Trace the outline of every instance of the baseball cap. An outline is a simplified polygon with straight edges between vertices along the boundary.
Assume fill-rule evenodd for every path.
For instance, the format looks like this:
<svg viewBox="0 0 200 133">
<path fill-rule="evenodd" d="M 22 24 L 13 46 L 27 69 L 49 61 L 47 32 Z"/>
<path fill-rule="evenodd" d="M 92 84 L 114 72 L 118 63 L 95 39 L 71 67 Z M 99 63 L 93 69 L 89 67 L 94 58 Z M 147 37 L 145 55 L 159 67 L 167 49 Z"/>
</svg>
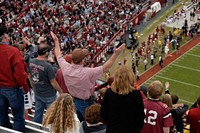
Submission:
<svg viewBox="0 0 200 133">
<path fill-rule="evenodd" d="M 7 31 L 7 28 L 1 26 L 0 29 L 0 37 L 4 35 L 4 33 L 8 32 Z"/>
<path fill-rule="evenodd" d="M 140 86 L 139 91 L 140 89 L 147 98 L 147 96 L 148 90 L 146 86 Z"/>
<path fill-rule="evenodd" d="M 71 55 L 73 63 L 77 64 L 81 62 L 89 52 L 87 49 L 85 49 L 77 48 L 76 50 L 75 48 Z"/>
</svg>

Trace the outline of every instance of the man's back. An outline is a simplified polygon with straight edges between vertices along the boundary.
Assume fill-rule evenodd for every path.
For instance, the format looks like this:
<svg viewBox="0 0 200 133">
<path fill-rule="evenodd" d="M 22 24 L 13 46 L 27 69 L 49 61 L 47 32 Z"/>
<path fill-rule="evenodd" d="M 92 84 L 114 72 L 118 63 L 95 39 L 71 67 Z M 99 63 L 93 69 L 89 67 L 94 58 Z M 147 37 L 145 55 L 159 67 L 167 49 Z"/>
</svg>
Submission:
<svg viewBox="0 0 200 133">
<path fill-rule="evenodd" d="M 25 71 L 25 67 L 22 55 L 21 54 L 17 48 L 9 46 L 6 44 L 0 44 L 0 60 L 2 65 L 0 65 L 0 87 L 23 87 L 26 82 L 27 77 L 27 73 Z"/>
<path fill-rule="evenodd" d="M 93 68 L 84 67 L 81 65 L 74 64 L 70 64 L 67 62 L 66 62 L 64 58 L 58 58 L 58 62 L 60 67 L 61 67 L 61 71 L 62 71 L 65 83 L 67 86 L 69 93 L 74 97 L 76 97 L 84 100 L 89 98 L 94 91 L 95 87 L 95 81 L 102 76 L 103 76 L 103 70 L 102 66 Z"/>
<path fill-rule="evenodd" d="M 144 101 L 144 107 L 145 107 L 144 111 L 146 115 L 144 122 L 145 123 L 143 128 L 142 133 L 163 133 L 163 127 L 168 127 L 173 126 L 173 122 L 171 114 L 166 104 L 165 104 L 158 100 L 153 100 L 149 99 Z"/>
<path fill-rule="evenodd" d="M 32 59 L 34 60 L 31 60 L 29 64 L 30 70 L 31 75 L 33 83 L 34 84 L 36 88 L 35 91 L 36 95 L 43 97 L 48 97 L 55 96 L 55 90 L 51 84 L 50 81 L 51 79 L 55 78 L 55 74 L 53 69 L 51 65 L 44 60 Z"/>
</svg>

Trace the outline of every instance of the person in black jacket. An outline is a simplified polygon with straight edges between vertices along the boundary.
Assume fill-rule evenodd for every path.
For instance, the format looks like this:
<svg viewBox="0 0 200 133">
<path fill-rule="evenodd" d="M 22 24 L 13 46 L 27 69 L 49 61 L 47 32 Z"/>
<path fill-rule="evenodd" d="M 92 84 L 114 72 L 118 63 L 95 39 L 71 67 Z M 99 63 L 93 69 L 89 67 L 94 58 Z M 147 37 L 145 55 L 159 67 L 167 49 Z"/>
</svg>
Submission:
<svg viewBox="0 0 200 133">
<path fill-rule="evenodd" d="M 145 115 L 144 112 L 144 107 L 143 103 L 142 96 L 139 90 L 137 90 L 133 87 L 135 82 L 135 77 L 133 71 L 128 67 L 124 65 L 122 65 L 115 71 L 114 76 L 114 80 L 112 84 L 111 85 L 111 89 L 107 89 L 104 96 L 101 108 L 101 115 L 102 119 L 106 122 L 107 126 L 106 133 L 140 133 L 140 131 L 143 127 Z"/>
<path fill-rule="evenodd" d="M 177 132 L 182 133 L 183 133 L 184 124 L 183 123 L 183 116 L 188 109 L 188 105 L 184 104 L 178 104 L 178 101 L 179 99 L 177 95 L 171 95 L 172 102 L 173 106 L 173 109 L 171 109 L 172 116 L 173 118 L 174 124 L 176 127 Z"/>
</svg>

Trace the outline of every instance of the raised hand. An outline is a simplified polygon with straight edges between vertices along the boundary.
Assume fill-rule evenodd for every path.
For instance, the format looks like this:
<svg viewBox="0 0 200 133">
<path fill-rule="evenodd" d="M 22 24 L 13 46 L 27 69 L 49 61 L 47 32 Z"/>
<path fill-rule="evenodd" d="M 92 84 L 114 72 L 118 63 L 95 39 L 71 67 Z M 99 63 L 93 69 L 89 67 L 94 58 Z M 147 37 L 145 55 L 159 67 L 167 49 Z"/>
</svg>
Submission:
<svg viewBox="0 0 200 133">
<path fill-rule="evenodd" d="M 45 37 L 39 37 L 38 41 L 37 41 L 39 44 L 46 39 L 43 38 Z"/>
<path fill-rule="evenodd" d="M 165 82 L 165 88 L 168 89 L 170 85 L 169 82 Z"/>
<path fill-rule="evenodd" d="M 120 54 L 124 49 L 126 44 L 124 43 L 119 47 L 117 49 L 115 45 L 114 48 L 114 53 L 116 54 Z"/>
<path fill-rule="evenodd" d="M 54 41 L 54 42 L 58 42 L 58 37 L 51 31 L 50 33 Z"/>
</svg>

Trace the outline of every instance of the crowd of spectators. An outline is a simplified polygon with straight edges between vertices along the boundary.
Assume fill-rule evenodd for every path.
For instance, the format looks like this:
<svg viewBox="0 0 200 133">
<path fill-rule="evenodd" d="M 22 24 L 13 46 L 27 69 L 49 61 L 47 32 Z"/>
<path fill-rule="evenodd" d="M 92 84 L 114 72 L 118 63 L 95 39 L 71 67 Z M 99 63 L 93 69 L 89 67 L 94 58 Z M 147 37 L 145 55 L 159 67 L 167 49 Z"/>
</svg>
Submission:
<svg viewBox="0 0 200 133">
<path fill-rule="evenodd" d="M 88 96 L 90 97 L 95 90 L 88 90 L 87 87 L 93 87 L 96 79 L 95 77 L 102 76 L 104 72 L 108 71 L 114 62 L 117 56 L 121 53 L 124 48 L 125 44 L 122 45 L 114 51 L 112 56 L 103 66 L 92 68 L 83 67 L 84 57 L 84 53 L 83 49 L 76 49 L 71 53 L 72 65 L 65 61 L 61 54 L 59 41 L 57 37 L 54 33 L 50 33 L 55 43 L 55 55 L 63 74 L 65 84 L 68 88 L 69 94 L 62 94 L 52 103 L 48 109 L 44 119 L 43 124 L 49 128 L 51 132 L 58 132 L 63 131 L 71 133 L 79 132 L 79 128 L 81 128 L 83 132 L 92 131 L 96 131 L 100 133 L 117 131 L 122 132 L 143 132 L 145 133 L 150 130 L 157 132 L 165 132 L 169 133 L 170 129 L 174 129 L 175 121 L 175 117 L 171 116 L 172 112 L 177 115 L 175 110 L 175 112 L 171 111 L 185 106 L 183 104 L 176 106 L 172 106 L 168 103 L 178 103 L 170 98 L 170 95 L 166 95 L 167 103 L 164 99 L 165 95 L 163 97 L 163 104 L 159 99 L 162 94 L 163 86 L 160 81 L 155 81 L 150 84 L 146 91 L 144 88 L 139 91 L 135 87 L 135 76 L 132 70 L 124 64 L 120 65 L 114 74 L 111 86 L 104 91 L 102 105 L 97 107 L 95 112 L 89 109 L 94 102 L 89 101 Z M 19 88 L 15 88 L 11 89 L 1 83 L 0 91 L 1 91 L 1 105 L 4 110 L 1 110 L 0 119 L 2 126 L 12 128 L 12 125 L 6 123 L 6 109 L 8 109 L 5 99 L 8 98 L 4 91 L 18 90 L 23 90 Z M 19 54 L 18 59 L 14 58 L 18 63 L 13 66 L 14 72 L 19 71 L 14 68 L 20 64 L 24 70 L 24 63 L 19 51 L 19 50 L 7 44 L 9 40 L 8 35 L 4 27 L 1 31 L 3 38 L 0 45 L 1 49 L 9 48 Z M 191 126 L 191 132 L 198 132 L 199 123 L 198 123 L 199 105 L 199 101 L 198 99 L 196 108 L 189 111 L 187 121 Z M 34 70 L 30 66 L 31 78 L 34 82 L 34 83 L 45 84 L 39 73 L 34 74 L 31 72 L 38 72 L 45 69 L 40 66 L 41 65 L 34 65 Z M 38 48 L 39 55 L 36 59 L 39 61 L 45 62 L 45 58 L 48 54 L 48 47 L 43 48 L 48 45 L 43 41 L 41 41 Z M 23 116 L 23 106 L 20 106 L 21 126 L 18 126 L 16 118 L 14 121 L 14 130 L 24 131 Z M 19 86 L 26 86 L 27 73 L 23 70 L 23 84 L 21 80 Z M 80 93 L 84 86 L 80 86 L 81 82 L 87 83 L 88 81 L 86 89 Z M 49 69 L 43 76 L 47 76 L 52 82 L 52 76 L 48 74 Z M 89 121 L 93 119 L 90 113 L 96 114 L 95 121 Z M 85 116 L 79 121 L 78 112 Z M 86 120 L 84 125 L 80 125 L 80 121 Z M 1 70 L 1 74 L 4 74 L 5 68 Z M 39 87 L 35 86 L 33 88 L 38 91 Z M 10 71 L 10 67 L 7 67 L 6 71 Z M 151 120 L 151 114 L 155 115 Z M 168 88 L 169 84 L 166 84 L 166 88 Z M 14 111 L 14 106 L 10 108 Z M 149 98 L 145 97 L 148 93 Z M 95 80 L 90 81 L 92 77 Z M 22 96 L 23 92 L 21 91 L 20 95 Z M 23 102 L 23 96 L 20 101 Z M 0 53 L 5 55 L 3 51 Z M 40 94 L 44 94 L 43 90 Z M 53 85 L 52 85 L 56 91 L 57 90 Z M 19 117 L 19 116 L 14 115 L 14 117 Z M 41 89 L 48 89 L 49 87 Z M 79 72 L 82 70 L 82 74 Z M 88 78 L 85 74 L 88 74 Z M 74 92 L 76 88 L 77 92 Z M 83 103 L 86 105 L 83 107 Z M 59 124 L 60 128 L 57 128 Z M 21 102 L 17 100 L 16 102 Z"/>
<path fill-rule="evenodd" d="M 2 22 L 8 27 L 13 27 L 10 31 L 11 39 L 11 44 L 22 44 L 22 37 L 28 37 L 31 43 L 36 43 L 39 36 L 46 37 L 48 43 L 51 47 L 53 45 L 53 41 L 49 34 L 51 30 L 52 31 L 57 34 L 61 42 L 61 46 L 64 53 L 65 54 L 71 51 L 76 48 L 87 48 L 90 53 L 88 57 L 89 62 L 102 48 L 126 22 L 128 22 L 141 11 L 143 7 L 142 3 L 138 3 L 133 1 L 117 1 L 109 0 L 105 1 L 97 0 L 90 0 L 86 1 L 84 0 L 68 1 L 64 0 L 56 1 L 50 1 L 48 0 L 44 1 L 40 0 L 24 1 L 8 1 L 10 0 L 0 3 L 2 4 L 0 17 Z"/>
<path fill-rule="evenodd" d="M 28 54 L 27 60 L 30 84 L 28 88 L 33 88 L 35 92 L 36 106 L 40 101 L 40 115 L 36 114 L 39 120 L 33 120 L 49 128 L 51 132 L 56 132 L 78 133 L 80 128 L 81 132 L 113 133 L 114 132 L 130 132 L 145 133 L 151 130 L 155 132 L 169 132 L 170 128 L 176 124 L 173 115 L 171 116 L 172 110 L 183 106 L 171 106 L 169 103 L 168 106 L 159 99 L 162 94 L 163 87 L 161 81 L 155 81 L 150 84 L 147 89 L 142 88 L 140 92 L 135 85 L 135 76 L 132 70 L 125 63 L 120 65 L 118 69 L 114 72 L 114 76 L 110 85 L 102 94 L 103 100 L 100 104 L 91 105 L 95 102 L 91 99 L 95 89 L 95 81 L 103 75 L 103 72 L 108 72 L 119 54 L 123 51 L 125 44 L 123 44 L 119 47 L 114 49 L 114 53 L 106 63 L 101 66 L 93 68 L 83 67 L 86 55 L 90 55 L 90 60 L 110 38 L 120 29 L 122 25 L 128 21 L 135 15 L 139 13 L 142 8 L 141 4 L 137 5 L 132 1 L 123 2 L 119 1 L 83 1 L 85 0 L 69 1 L 64 0 L 56 1 L 43 1 L 38 0 L 34 1 L 4 1 L 1 5 L 1 26 L 12 27 L 7 30 L 1 27 L 0 32 L 0 49 L 1 47 L 0 57 L 8 67 L 0 67 L 0 77 L 2 82 L 0 82 L 0 108 L 2 108 L 0 112 L 0 124 L 5 127 L 12 128 L 8 118 L 8 104 L 10 104 L 14 117 L 14 129 L 25 132 L 25 123 L 23 115 L 24 106 L 14 107 L 14 103 L 23 103 L 22 88 L 28 93 L 27 85 L 28 75 L 25 68 L 27 68 L 18 49 L 8 45 L 13 44 L 26 44 L 20 49 L 22 53 L 26 52 L 21 49 L 28 49 L 33 53 Z M 160 50 L 165 53 L 165 47 L 175 38 L 178 45 L 178 36 L 181 41 L 181 31 L 177 35 L 169 32 L 161 45 L 157 45 L 156 41 L 159 40 L 158 34 L 165 34 L 165 30 L 162 26 L 156 28 L 156 32 L 152 35 L 150 35 L 146 46 L 144 41 L 134 57 L 136 66 L 138 67 L 139 58 L 150 59 L 152 54 L 156 58 L 156 50 Z M 46 62 L 46 57 L 50 54 L 55 61 L 57 61 L 61 71 L 62 85 L 67 88 L 59 87 L 52 66 Z M 17 90 L 20 96 L 20 100 L 12 101 L 12 97 L 6 95 L 14 92 L 4 93 L 5 90 L 13 91 Z M 190 116 L 197 110 L 190 110 L 187 122 L 191 124 L 191 131 L 200 129 L 194 128 L 198 123 L 194 127 L 193 122 L 194 117 Z M 66 54 L 67 52 L 71 52 L 70 61 L 66 62 L 66 58 L 62 58 L 62 54 Z M 173 96 L 165 95 L 171 103 L 175 104 Z M 45 105 L 48 109 L 43 120 L 43 112 Z M 56 100 L 55 96 L 55 90 L 61 94 Z M 55 45 L 54 52 L 56 58 L 54 58 L 51 50 Z M 9 72 L 10 76 L 8 79 L 4 71 Z M 200 101 L 198 99 L 196 108 L 199 108 Z M 11 11 L 5 12 L 8 6 Z M 64 90 L 70 94 L 62 94 Z M 51 92 L 53 99 L 48 97 Z M 173 33 L 178 29 L 174 28 Z M 30 61 L 29 58 L 36 58 Z M 38 52 L 38 56 L 33 54 Z M 20 111 L 20 115 L 15 113 Z M 153 118 L 149 115 L 154 114 Z M 12 20 L 13 16 L 17 18 Z M 152 66 L 155 63 L 151 61 Z M 5 55 L 5 51 L 9 53 Z M 159 119 L 156 115 L 159 114 Z M 164 123 L 159 122 L 164 120 Z M 158 107 L 156 111 L 155 106 Z M 46 105 L 48 101 L 51 101 Z M 17 118 L 20 118 L 19 122 Z"/>
</svg>

